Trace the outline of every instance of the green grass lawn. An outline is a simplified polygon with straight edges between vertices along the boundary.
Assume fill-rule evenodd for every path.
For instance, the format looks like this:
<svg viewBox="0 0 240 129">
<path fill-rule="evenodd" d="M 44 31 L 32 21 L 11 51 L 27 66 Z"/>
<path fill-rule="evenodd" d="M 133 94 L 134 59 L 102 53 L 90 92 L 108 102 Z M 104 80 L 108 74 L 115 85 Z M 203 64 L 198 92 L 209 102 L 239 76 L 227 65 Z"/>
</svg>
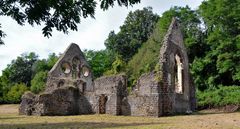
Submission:
<svg viewBox="0 0 240 129">
<path fill-rule="evenodd" d="M 36 129 L 34 128 L 41 129 L 69 129 L 104 128 L 110 128 L 129 129 L 127 128 L 136 129 L 147 129 L 151 128 L 156 129 L 163 129 L 167 128 L 180 129 L 197 129 L 201 128 L 206 129 L 204 128 L 229 129 L 234 129 L 232 128 L 240 129 L 240 112 L 230 113 L 223 113 L 212 111 L 203 111 L 196 113 L 192 115 L 180 116 L 173 116 L 156 118 L 150 117 L 143 117 L 123 116 L 101 115 L 88 115 L 66 116 L 30 116 L 18 115 L 18 105 L 0 105 L 0 129 Z"/>
</svg>

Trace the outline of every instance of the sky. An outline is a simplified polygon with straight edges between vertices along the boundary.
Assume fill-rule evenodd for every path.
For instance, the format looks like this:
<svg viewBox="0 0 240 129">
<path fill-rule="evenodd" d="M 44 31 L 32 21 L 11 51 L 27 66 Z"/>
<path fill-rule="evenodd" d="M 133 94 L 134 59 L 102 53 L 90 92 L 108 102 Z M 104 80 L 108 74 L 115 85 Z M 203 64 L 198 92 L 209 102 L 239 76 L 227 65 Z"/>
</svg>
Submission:
<svg viewBox="0 0 240 129">
<path fill-rule="evenodd" d="M 137 9 L 141 9 L 145 7 L 150 6 L 153 8 L 153 12 L 161 16 L 162 13 L 167 10 L 174 6 L 185 6 L 187 5 L 193 9 L 197 9 L 200 4 L 201 4 L 202 0 L 141 0 L 140 4 L 133 5 L 132 7 L 121 7 L 117 5 L 105 11 L 101 10 L 98 4 L 95 14 L 95 19 L 91 18 L 86 19 L 82 18 L 82 22 L 78 26 L 78 31 L 69 31 L 68 35 L 62 33 L 54 30 L 52 34 L 52 37 L 48 38 L 43 36 L 42 31 L 43 26 L 33 26 L 26 24 L 23 26 L 18 25 L 15 21 L 8 17 L 0 16 L 0 22 L 2 25 L 2 30 L 8 35 L 3 39 L 6 45 L 0 45 L 0 75 L 2 74 L 2 70 L 7 67 L 7 64 L 10 64 L 12 60 L 24 53 L 34 52 L 38 55 L 40 59 L 47 58 L 50 53 L 57 53 L 55 54 L 63 53 L 64 51 L 70 43 L 75 43 L 79 45 L 82 50 L 87 49 L 98 50 L 105 49 L 104 42 L 107 38 L 110 31 L 114 30 L 115 32 L 119 32 L 119 26 L 123 25 L 125 19 L 128 13 Z"/>
</svg>

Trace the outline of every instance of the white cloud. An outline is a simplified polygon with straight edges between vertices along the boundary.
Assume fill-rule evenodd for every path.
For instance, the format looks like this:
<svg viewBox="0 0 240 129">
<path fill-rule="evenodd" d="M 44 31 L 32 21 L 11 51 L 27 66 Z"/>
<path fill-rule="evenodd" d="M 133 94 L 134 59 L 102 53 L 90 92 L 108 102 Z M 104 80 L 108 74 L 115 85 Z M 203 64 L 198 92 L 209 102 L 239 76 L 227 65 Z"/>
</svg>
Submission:
<svg viewBox="0 0 240 129">
<path fill-rule="evenodd" d="M 0 19 L 4 32 L 8 35 L 4 39 L 5 45 L 0 45 L 0 76 L 2 70 L 14 59 L 21 54 L 25 52 L 29 52 L 33 51 L 39 54 L 40 58 L 46 58 L 48 54 L 54 52 L 58 54 L 63 52 L 69 44 L 73 42 L 78 44 L 81 49 L 93 49 L 97 50 L 105 48 L 104 41 L 108 35 L 111 30 L 119 31 L 119 27 L 123 24 L 124 20 L 127 15 L 129 11 L 134 11 L 134 10 L 149 6 L 153 7 L 153 11 L 159 15 L 171 7 L 176 6 L 184 6 L 188 5 L 193 8 L 197 8 L 200 4 L 202 0 L 147 0 L 142 0 L 141 3 L 128 8 L 124 7 L 115 6 L 112 8 L 110 8 L 106 11 L 101 10 L 99 7 L 96 10 L 95 19 L 90 18 L 82 19 L 82 23 L 78 27 L 78 32 L 70 31 L 68 35 L 66 35 L 61 32 L 54 31 L 53 36 L 48 39 L 42 35 L 42 26 L 35 26 L 33 27 L 28 24 L 24 26 L 17 25 L 17 23 L 8 17 L 0 17 Z"/>
</svg>

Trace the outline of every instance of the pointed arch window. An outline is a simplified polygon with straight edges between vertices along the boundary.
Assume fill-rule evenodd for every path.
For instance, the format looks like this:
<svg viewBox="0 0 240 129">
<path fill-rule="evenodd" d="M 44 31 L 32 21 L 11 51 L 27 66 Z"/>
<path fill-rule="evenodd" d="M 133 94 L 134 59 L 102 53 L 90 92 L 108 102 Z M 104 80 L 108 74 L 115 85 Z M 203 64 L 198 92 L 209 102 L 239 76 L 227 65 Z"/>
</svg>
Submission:
<svg viewBox="0 0 240 129">
<path fill-rule="evenodd" d="M 176 54 L 175 57 L 175 69 L 174 67 L 175 73 L 175 92 L 178 93 L 182 94 L 183 92 L 183 65 L 182 60 L 179 55 Z"/>
</svg>

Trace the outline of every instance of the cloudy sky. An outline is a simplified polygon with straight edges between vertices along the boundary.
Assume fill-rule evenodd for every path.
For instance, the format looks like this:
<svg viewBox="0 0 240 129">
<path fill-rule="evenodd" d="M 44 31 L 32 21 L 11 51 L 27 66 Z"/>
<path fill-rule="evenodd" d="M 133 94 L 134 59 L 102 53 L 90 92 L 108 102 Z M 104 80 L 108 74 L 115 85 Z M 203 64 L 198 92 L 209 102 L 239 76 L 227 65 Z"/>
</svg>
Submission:
<svg viewBox="0 0 240 129">
<path fill-rule="evenodd" d="M 192 9 L 196 9 L 200 5 L 202 0 L 141 0 L 141 3 L 128 8 L 124 7 L 115 6 L 111 8 L 106 11 L 101 10 L 98 5 L 96 9 L 95 19 L 90 18 L 82 19 L 82 23 L 78 25 L 78 32 L 72 31 L 67 35 L 66 35 L 61 32 L 54 31 L 52 34 L 53 36 L 49 38 L 43 37 L 41 29 L 44 27 L 40 26 L 35 26 L 33 27 L 27 24 L 24 26 L 19 25 L 9 17 L 0 17 L 0 22 L 2 25 L 2 29 L 7 35 L 7 37 L 3 39 L 6 45 L 0 45 L 0 76 L 2 70 L 14 59 L 18 56 L 23 53 L 30 52 L 34 52 L 38 54 L 40 58 L 46 58 L 49 53 L 62 53 L 66 48 L 69 44 L 73 42 L 78 44 L 82 50 L 85 49 L 92 49 L 96 50 L 105 49 L 104 42 L 108 35 L 111 30 L 118 32 L 120 27 L 123 23 L 125 18 L 129 11 L 133 11 L 137 9 L 141 9 L 144 7 L 150 6 L 153 8 L 153 12 L 160 15 L 171 7 L 176 6 L 184 6 L 189 5 Z"/>
</svg>

